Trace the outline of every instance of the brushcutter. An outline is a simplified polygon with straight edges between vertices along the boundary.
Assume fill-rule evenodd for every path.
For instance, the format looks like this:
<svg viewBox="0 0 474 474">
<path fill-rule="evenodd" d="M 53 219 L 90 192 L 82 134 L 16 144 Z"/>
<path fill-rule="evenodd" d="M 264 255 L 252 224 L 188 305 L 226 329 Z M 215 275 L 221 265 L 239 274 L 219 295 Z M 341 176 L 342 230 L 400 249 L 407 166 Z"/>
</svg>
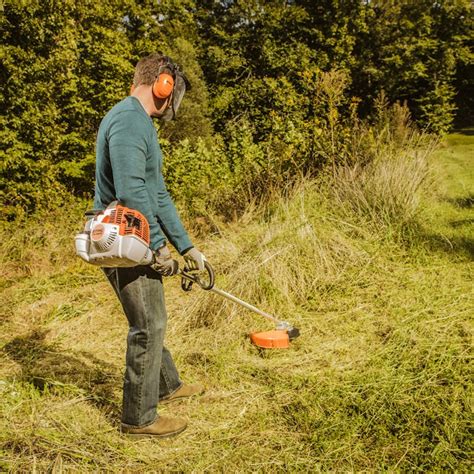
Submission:
<svg viewBox="0 0 474 474">
<path fill-rule="evenodd" d="M 205 269 L 207 273 L 207 278 L 203 277 L 202 272 L 190 271 L 185 267 L 177 272 L 181 277 L 181 286 L 184 291 L 191 291 L 193 284 L 197 284 L 201 289 L 215 293 L 240 305 L 249 310 L 266 318 L 275 324 L 275 330 L 260 332 L 254 332 L 250 334 L 251 341 L 257 346 L 264 348 L 285 348 L 289 347 L 289 341 L 296 338 L 300 335 L 299 329 L 292 326 L 289 322 L 278 319 L 270 314 L 265 312 L 233 295 L 225 291 L 214 286 L 215 276 L 213 269 L 209 262 L 205 261 Z"/>
<path fill-rule="evenodd" d="M 138 211 L 123 206 L 117 202 L 113 202 L 103 211 L 86 213 L 87 219 L 83 232 L 76 235 L 75 240 L 76 254 L 85 261 L 91 264 L 102 267 L 131 267 L 139 265 L 153 265 L 155 256 L 149 246 L 149 225 L 145 217 Z M 206 260 L 205 264 L 206 278 L 203 272 L 192 271 L 185 267 L 177 272 L 182 278 L 181 285 L 183 290 L 190 291 L 194 283 L 204 290 L 213 292 L 238 304 L 272 321 L 275 325 L 275 330 L 263 332 L 255 332 L 250 334 L 251 339 L 254 344 L 263 348 L 285 348 L 289 346 L 289 341 L 299 336 L 299 330 L 285 321 L 280 320 L 231 294 L 214 286 L 215 274 L 210 264 Z"/>
</svg>

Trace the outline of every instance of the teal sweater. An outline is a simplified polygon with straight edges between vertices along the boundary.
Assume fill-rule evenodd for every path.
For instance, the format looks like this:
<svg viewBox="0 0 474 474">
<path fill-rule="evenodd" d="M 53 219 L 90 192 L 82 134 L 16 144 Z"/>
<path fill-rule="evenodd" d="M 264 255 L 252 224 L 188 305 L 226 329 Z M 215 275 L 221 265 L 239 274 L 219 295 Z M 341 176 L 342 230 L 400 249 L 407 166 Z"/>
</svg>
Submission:
<svg viewBox="0 0 474 474">
<path fill-rule="evenodd" d="M 181 222 L 164 182 L 161 170 L 162 166 L 162 154 L 152 120 L 145 111 L 138 99 L 130 95 L 111 109 L 103 119 L 99 128 L 96 145 L 96 176 L 94 209 L 103 210 L 114 200 L 118 200 L 125 206 L 140 211 L 148 220 L 150 228 L 150 248 L 156 249 L 169 240 L 181 255 L 193 246 Z"/>
</svg>

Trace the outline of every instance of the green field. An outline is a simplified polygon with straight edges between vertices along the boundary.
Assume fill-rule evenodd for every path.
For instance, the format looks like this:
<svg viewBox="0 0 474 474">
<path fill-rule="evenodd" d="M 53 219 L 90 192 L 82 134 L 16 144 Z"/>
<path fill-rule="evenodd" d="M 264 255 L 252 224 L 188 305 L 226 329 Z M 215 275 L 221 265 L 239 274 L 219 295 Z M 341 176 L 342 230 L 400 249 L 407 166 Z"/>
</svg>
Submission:
<svg viewBox="0 0 474 474">
<path fill-rule="evenodd" d="M 474 137 L 472 129 L 450 135 L 430 159 L 430 183 L 419 204 L 415 225 L 395 229 L 362 217 L 330 200 L 317 181 L 302 183 L 287 199 L 277 198 L 266 209 L 254 208 L 232 223 L 215 222 L 212 234 L 197 240 L 219 274 L 218 285 L 295 324 L 302 334 L 288 350 L 263 352 L 249 344 L 248 331 L 268 328 L 267 322 L 198 289 L 184 295 L 176 278 L 166 281 L 169 321 L 167 342 L 186 381 L 205 383 L 207 393 L 198 399 L 167 406 L 159 412 L 188 418 L 190 427 L 179 437 L 167 441 L 131 440 L 118 434 L 126 327 L 119 305 L 100 272 L 75 259 L 71 242 L 82 209 L 69 204 L 51 216 L 36 216 L 26 225 L 11 225 L 2 232 L 2 309 L 1 422 L 2 469 L 9 471 L 118 471 L 135 472 L 166 471 L 197 472 L 278 471 L 447 470 L 472 471 L 472 433 L 468 432 L 472 415 L 472 371 L 469 366 L 472 343 L 474 227 Z"/>
</svg>

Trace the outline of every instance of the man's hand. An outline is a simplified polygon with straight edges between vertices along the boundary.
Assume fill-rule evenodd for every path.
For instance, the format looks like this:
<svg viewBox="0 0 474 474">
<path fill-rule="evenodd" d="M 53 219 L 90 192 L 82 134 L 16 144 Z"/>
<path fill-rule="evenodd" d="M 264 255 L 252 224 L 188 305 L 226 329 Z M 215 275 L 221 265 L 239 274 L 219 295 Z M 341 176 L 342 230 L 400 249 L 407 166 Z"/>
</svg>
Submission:
<svg viewBox="0 0 474 474">
<path fill-rule="evenodd" d="M 203 271 L 205 270 L 205 266 L 204 262 L 207 261 L 205 257 L 200 251 L 193 247 L 183 255 L 186 262 L 187 268 L 190 270 L 196 270 Z"/>
<path fill-rule="evenodd" d="M 152 264 L 152 268 L 159 273 L 164 276 L 172 276 L 178 273 L 179 265 L 176 260 L 172 259 L 170 251 L 168 247 L 165 245 L 154 251 L 154 263 Z"/>
</svg>

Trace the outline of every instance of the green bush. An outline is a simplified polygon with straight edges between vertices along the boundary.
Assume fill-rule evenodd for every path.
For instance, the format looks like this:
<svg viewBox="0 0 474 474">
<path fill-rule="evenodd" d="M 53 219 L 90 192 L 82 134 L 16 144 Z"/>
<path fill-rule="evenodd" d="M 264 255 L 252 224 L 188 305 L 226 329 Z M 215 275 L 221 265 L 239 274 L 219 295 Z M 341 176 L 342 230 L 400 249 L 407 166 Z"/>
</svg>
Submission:
<svg viewBox="0 0 474 474">
<path fill-rule="evenodd" d="M 454 120 L 456 107 L 454 103 L 454 98 L 456 94 L 454 89 L 450 84 L 444 83 L 436 82 L 433 89 L 429 91 L 425 96 L 417 100 L 417 105 L 420 115 L 420 125 L 437 134 L 445 134 L 449 131 Z"/>
<path fill-rule="evenodd" d="M 226 200 L 232 187 L 232 176 L 227 161 L 224 156 L 221 143 L 212 144 L 199 137 L 195 143 L 185 139 L 175 146 L 171 146 L 168 142 L 162 140 L 162 146 L 165 156 L 163 170 L 168 189 L 173 197 L 178 201 L 186 216 L 191 217 L 207 215 L 209 210 L 209 206 L 220 207 Z"/>
</svg>

